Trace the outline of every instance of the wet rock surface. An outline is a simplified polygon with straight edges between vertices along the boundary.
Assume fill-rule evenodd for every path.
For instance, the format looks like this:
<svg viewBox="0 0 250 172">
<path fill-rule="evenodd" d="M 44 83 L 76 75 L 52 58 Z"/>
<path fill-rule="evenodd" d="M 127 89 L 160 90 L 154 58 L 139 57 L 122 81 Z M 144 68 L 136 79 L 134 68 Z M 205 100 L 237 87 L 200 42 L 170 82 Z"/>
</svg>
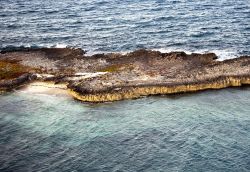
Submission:
<svg viewBox="0 0 250 172">
<path fill-rule="evenodd" d="M 76 98 L 85 101 L 97 102 L 110 101 L 133 98 L 154 94 L 163 94 L 192 91 L 208 89 L 217 89 L 232 86 L 239 86 L 243 84 L 250 84 L 250 56 L 244 56 L 234 59 L 222 61 L 216 61 L 217 57 L 215 53 L 201 54 L 187 54 L 183 52 L 160 53 L 162 52 L 142 49 L 124 55 L 115 53 L 105 54 L 96 54 L 88 57 L 83 50 L 79 49 L 64 48 L 60 49 L 54 48 L 43 48 L 41 49 L 29 49 L 13 51 L 5 51 L 0 54 L 0 63 L 7 60 L 15 63 L 16 65 L 25 66 L 25 70 L 13 78 L 6 78 L 0 80 L 0 88 L 6 90 L 15 88 L 22 84 L 35 80 L 46 81 L 52 81 L 56 83 L 65 83 L 72 94 Z M 8 66 L 2 66 L 2 71 L 10 72 Z"/>
</svg>

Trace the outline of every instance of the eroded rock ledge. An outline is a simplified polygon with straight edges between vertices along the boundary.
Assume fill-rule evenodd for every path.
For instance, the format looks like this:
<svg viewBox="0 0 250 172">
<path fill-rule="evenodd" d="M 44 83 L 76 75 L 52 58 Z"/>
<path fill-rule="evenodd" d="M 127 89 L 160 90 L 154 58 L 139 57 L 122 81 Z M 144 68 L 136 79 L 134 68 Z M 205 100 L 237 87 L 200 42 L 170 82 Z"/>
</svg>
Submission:
<svg viewBox="0 0 250 172">
<path fill-rule="evenodd" d="M 138 50 L 124 55 L 115 53 L 105 54 L 96 54 L 92 56 L 87 56 L 83 50 L 66 48 L 61 49 L 53 48 L 43 48 L 41 49 L 29 49 L 5 52 L 1 52 L 0 57 L 0 90 L 11 90 L 33 81 L 47 81 L 66 84 L 70 94 L 79 100 L 91 102 L 100 102 L 136 98 L 143 96 L 195 91 L 210 89 L 218 89 L 233 86 L 240 86 L 244 84 L 250 84 L 250 56 L 244 56 L 234 59 L 222 61 L 216 61 L 217 57 L 214 53 L 202 54 L 191 54 L 189 55 L 184 52 L 180 52 L 162 53 L 158 51 L 144 50 Z"/>
</svg>

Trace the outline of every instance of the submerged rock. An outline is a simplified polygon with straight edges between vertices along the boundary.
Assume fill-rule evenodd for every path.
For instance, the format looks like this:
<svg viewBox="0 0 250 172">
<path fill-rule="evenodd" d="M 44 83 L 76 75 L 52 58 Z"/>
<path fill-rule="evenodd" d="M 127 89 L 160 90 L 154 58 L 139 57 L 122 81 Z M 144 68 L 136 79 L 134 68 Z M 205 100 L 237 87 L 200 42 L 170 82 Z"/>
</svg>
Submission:
<svg viewBox="0 0 250 172">
<path fill-rule="evenodd" d="M 183 52 L 160 53 L 162 52 L 142 49 L 124 55 L 115 53 L 105 54 L 98 54 L 91 56 L 86 56 L 84 51 L 80 49 L 76 49 L 64 48 L 60 49 L 54 48 L 42 48 L 44 49 L 27 50 L 23 51 L 5 52 L 0 55 L 0 61 L 9 60 L 15 61 L 16 64 L 26 66 L 28 70 L 23 71 L 28 75 L 35 72 L 41 74 L 34 80 L 47 81 L 53 81 L 57 83 L 66 83 L 70 93 L 77 99 L 84 101 L 97 102 L 112 101 L 126 99 L 137 98 L 143 96 L 161 94 L 169 94 L 173 93 L 195 91 L 209 89 L 218 89 L 233 86 L 240 86 L 243 84 L 250 84 L 250 56 L 244 56 L 234 59 L 222 61 L 216 61 L 217 57 L 214 53 L 200 54 L 187 54 Z M 12 82 L 5 80 L 0 80 L 0 88 L 15 88 L 24 82 Z"/>
</svg>

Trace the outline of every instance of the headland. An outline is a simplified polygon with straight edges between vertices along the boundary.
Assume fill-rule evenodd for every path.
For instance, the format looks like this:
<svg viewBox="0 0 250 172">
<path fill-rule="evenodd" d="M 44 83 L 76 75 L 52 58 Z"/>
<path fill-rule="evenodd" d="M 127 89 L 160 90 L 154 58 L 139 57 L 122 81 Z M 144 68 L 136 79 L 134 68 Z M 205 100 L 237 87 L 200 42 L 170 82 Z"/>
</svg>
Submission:
<svg viewBox="0 0 250 172">
<path fill-rule="evenodd" d="M 55 84 L 65 85 L 70 95 L 79 100 L 89 102 L 100 102 L 113 101 L 138 98 L 143 96 L 169 94 L 198 91 L 210 89 L 219 89 L 233 86 L 250 85 L 250 56 L 243 56 L 233 59 L 218 61 L 216 54 L 212 53 L 200 54 L 187 54 L 184 52 L 177 52 L 163 53 L 156 51 L 141 49 L 125 54 L 114 53 L 86 55 L 84 50 L 76 48 L 44 48 L 28 49 L 5 51 L 0 52 L 0 91 L 9 91 L 34 82 L 49 82 Z"/>
</svg>

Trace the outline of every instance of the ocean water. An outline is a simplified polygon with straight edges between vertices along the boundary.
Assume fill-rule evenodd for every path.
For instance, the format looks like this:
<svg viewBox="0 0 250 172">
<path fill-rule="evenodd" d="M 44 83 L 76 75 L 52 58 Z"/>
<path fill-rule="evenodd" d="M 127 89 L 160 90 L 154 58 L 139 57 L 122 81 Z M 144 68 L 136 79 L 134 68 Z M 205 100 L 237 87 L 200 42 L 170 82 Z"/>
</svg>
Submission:
<svg viewBox="0 0 250 172">
<path fill-rule="evenodd" d="M 0 96 L 0 171 L 25 171 L 56 171 L 60 172 L 69 171 L 91 172 L 98 171 L 127 171 L 131 172 L 140 171 L 152 172 L 159 171 L 183 171 L 187 172 L 204 171 L 246 172 L 250 170 L 250 88 L 225 89 L 216 91 L 208 91 L 192 94 L 184 94 L 168 96 L 157 96 L 133 100 L 129 100 L 110 103 L 94 104 L 81 103 L 68 97 L 42 94 L 30 94 L 21 92 L 11 93 Z"/>
<path fill-rule="evenodd" d="M 168 96 L 156 96 L 134 100 L 129 100 L 110 103 L 96 104 L 82 103 L 64 95 L 51 95 L 40 93 L 18 91 L 0 95 L 0 172 L 26 172 L 30 171 L 41 172 L 47 171 L 64 172 L 126 171 L 132 172 L 139 171 L 153 172 L 160 171 L 166 172 L 183 171 L 188 172 L 205 171 L 246 172 L 250 170 L 250 87 L 238 88 Z M 163 52 L 174 51 L 199 52 L 214 52 L 222 59 L 231 58 L 241 55 L 250 55 L 250 0 L 202 0 L 175 0 L 171 1 L 159 0 L 32 0 L 0 0 L 0 49 L 23 47 L 79 47 L 87 50 L 89 54 L 111 52 L 127 52 L 142 48 L 155 49 Z"/>
<path fill-rule="evenodd" d="M 170 51 L 177 50 L 191 52 L 216 52 L 222 59 L 229 58 L 241 55 L 250 55 L 250 5 L 249 0 L 205 0 L 201 1 L 195 0 L 176 0 L 172 1 L 162 0 L 52 0 L 29 0 L 0 0 L 0 50 L 7 47 L 32 46 L 36 47 L 40 46 L 44 47 L 57 46 L 61 47 L 66 45 L 86 49 L 90 54 L 100 52 L 123 52 L 132 51 L 140 48 L 157 49 L 163 51 Z"/>
</svg>

